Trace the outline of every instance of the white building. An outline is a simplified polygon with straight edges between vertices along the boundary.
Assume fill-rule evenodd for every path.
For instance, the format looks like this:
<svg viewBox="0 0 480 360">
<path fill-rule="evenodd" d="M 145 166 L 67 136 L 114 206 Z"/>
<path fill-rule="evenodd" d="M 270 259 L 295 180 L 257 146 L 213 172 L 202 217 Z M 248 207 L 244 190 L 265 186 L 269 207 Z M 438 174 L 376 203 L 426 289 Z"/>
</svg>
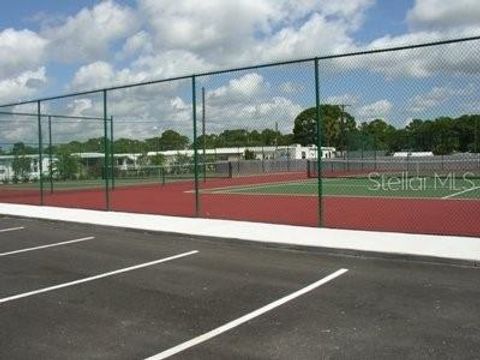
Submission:
<svg viewBox="0 0 480 360">
<path fill-rule="evenodd" d="M 313 160 L 317 158 L 317 148 L 315 145 L 307 146 L 303 146 L 296 144 L 288 146 L 260 146 L 205 149 L 205 156 L 208 161 L 238 161 L 244 159 L 247 152 L 253 153 L 254 158 L 258 160 L 273 160 L 271 159 L 291 160 L 302 159 Z M 187 156 L 193 158 L 194 154 L 194 150 L 189 149 L 185 150 L 152 151 L 146 154 L 150 157 L 160 154 L 164 156 L 167 164 L 174 162 L 177 156 Z M 138 165 L 138 160 L 143 154 L 138 153 L 136 154 L 115 154 L 116 164 L 120 169 Z M 322 147 L 322 158 L 331 158 L 335 157 L 336 148 L 332 147 Z M 104 155 L 100 153 L 88 154 L 88 156 L 96 157 Z M 203 149 L 199 148 L 197 153 L 203 157 Z M 87 154 L 77 154 L 84 158 Z"/>
<path fill-rule="evenodd" d="M 275 148 L 274 153 L 274 159 L 285 159 L 283 160 L 291 159 L 289 160 L 296 159 L 294 160 L 302 159 L 313 160 L 317 159 L 317 146 L 312 145 L 310 146 L 302 146 L 298 144 L 292 146 Z M 332 147 L 321 147 L 322 154 L 321 158 L 331 158 L 335 157 L 336 148 Z"/>
<path fill-rule="evenodd" d="M 15 177 L 15 173 L 13 167 L 13 163 L 16 156 L 10 155 L 0 155 L 0 182 L 11 181 Z M 30 169 L 26 175 L 26 180 L 34 180 L 40 178 L 40 168 L 39 164 L 38 155 L 24 155 L 25 158 L 30 160 Z M 47 156 L 42 159 L 43 173 L 48 175 L 50 161 Z"/>
<path fill-rule="evenodd" d="M 258 160 L 271 160 L 275 159 L 284 160 L 298 160 L 300 159 L 313 160 L 317 158 L 317 147 L 313 145 L 309 146 L 302 146 L 298 144 L 287 146 L 266 146 L 244 147 L 233 147 L 225 148 L 205 149 L 205 155 L 208 162 L 221 161 L 237 161 L 245 159 L 246 152 L 253 153 L 254 158 Z M 114 153 L 114 166 L 121 170 L 125 170 L 130 168 L 139 166 L 140 158 L 145 155 L 141 153 Z M 11 181 L 15 175 L 12 167 L 15 155 L 0 155 L 0 181 Z M 175 162 L 178 156 L 186 156 L 193 158 L 194 154 L 194 150 L 188 149 L 186 150 L 173 150 L 153 152 L 148 152 L 146 157 L 152 157 L 159 154 L 164 156 L 167 165 Z M 91 165 L 97 164 L 105 158 L 104 153 L 96 152 L 78 153 L 72 155 L 77 156 L 87 168 Z M 25 155 L 26 158 L 31 159 L 28 180 L 34 180 L 39 178 L 40 174 L 38 155 Z M 333 147 L 321 147 L 322 158 L 331 158 L 335 156 L 336 149 Z M 50 160 L 47 154 L 42 160 L 43 170 L 44 176 L 48 176 Z M 203 149 L 198 149 L 199 156 L 203 156 Z M 57 160 L 53 156 L 53 169 Z"/>
<path fill-rule="evenodd" d="M 433 152 L 395 152 L 393 155 L 393 157 L 401 157 L 405 158 L 410 157 L 429 157 L 434 156 Z"/>
</svg>

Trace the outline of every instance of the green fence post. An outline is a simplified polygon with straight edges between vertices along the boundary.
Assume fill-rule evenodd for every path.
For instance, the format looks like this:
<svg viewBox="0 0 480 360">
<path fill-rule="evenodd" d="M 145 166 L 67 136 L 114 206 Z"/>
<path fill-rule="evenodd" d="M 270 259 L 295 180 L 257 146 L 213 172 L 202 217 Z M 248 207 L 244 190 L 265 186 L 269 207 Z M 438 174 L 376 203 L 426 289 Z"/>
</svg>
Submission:
<svg viewBox="0 0 480 360">
<path fill-rule="evenodd" d="M 49 167 L 50 187 L 50 193 L 53 194 L 53 152 L 52 145 L 53 147 L 52 140 L 52 135 L 51 120 L 51 116 L 48 116 L 48 125 L 49 145 Z"/>
<path fill-rule="evenodd" d="M 206 182 L 206 174 L 207 170 L 206 159 L 206 114 L 205 103 L 206 105 L 205 98 L 205 89 L 206 88 L 202 87 L 202 134 L 203 160 L 203 181 Z"/>
<path fill-rule="evenodd" d="M 316 125 L 317 147 L 317 175 L 318 183 L 317 181 L 318 193 L 318 217 L 319 227 L 322 227 L 324 223 L 323 218 L 324 211 L 323 207 L 322 180 L 322 160 L 321 137 L 321 122 L 320 99 L 320 93 L 319 70 L 319 61 L 316 57 L 314 61 L 315 71 L 315 90 L 316 112 Z"/>
<path fill-rule="evenodd" d="M 475 153 L 479 153 L 479 149 L 478 145 L 479 141 L 479 128 L 478 123 L 479 125 L 478 117 L 476 117 L 475 119 L 475 123 L 474 140 L 474 151 Z"/>
<path fill-rule="evenodd" d="M 475 155 L 476 153 L 477 162 L 477 166 L 480 170 L 480 155 L 478 147 L 479 138 L 478 129 L 478 119 L 476 116 L 474 124 L 474 136 L 473 151 Z"/>
<path fill-rule="evenodd" d="M 37 111 L 38 133 L 38 153 L 39 157 L 38 159 L 39 163 L 38 164 L 39 174 L 40 196 L 40 205 L 44 205 L 43 183 L 43 162 L 42 153 L 43 149 L 42 136 L 41 115 L 41 101 L 37 101 Z"/>
<path fill-rule="evenodd" d="M 195 216 L 199 217 L 200 211 L 199 185 L 198 162 L 198 156 L 197 135 L 197 131 L 196 100 L 196 77 L 194 74 L 192 77 L 192 95 L 193 129 L 193 139 L 194 161 L 195 197 Z"/>
<path fill-rule="evenodd" d="M 108 166 L 110 158 L 108 152 L 109 148 L 108 141 L 108 123 L 107 100 L 107 90 L 103 90 L 103 100 L 104 114 L 103 118 L 104 122 L 104 168 L 105 188 L 105 192 L 106 210 L 110 210 L 109 182 L 109 166 Z"/>
<path fill-rule="evenodd" d="M 111 186 L 112 190 L 115 189 L 115 170 L 114 163 L 115 165 L 114 154 L 114 131 L 113 120 L 113 116 L 111 116 L 110 119 L 110 133 L 111 137 L 110 142 L 110 146 L 111 166 Z"/>
<path fill-rule="evenodd" d="M 364 136 L 363 129 L 360 134 L 361 134 L 361 170 L 365 169 L 364 168 Z"/>
</svg>

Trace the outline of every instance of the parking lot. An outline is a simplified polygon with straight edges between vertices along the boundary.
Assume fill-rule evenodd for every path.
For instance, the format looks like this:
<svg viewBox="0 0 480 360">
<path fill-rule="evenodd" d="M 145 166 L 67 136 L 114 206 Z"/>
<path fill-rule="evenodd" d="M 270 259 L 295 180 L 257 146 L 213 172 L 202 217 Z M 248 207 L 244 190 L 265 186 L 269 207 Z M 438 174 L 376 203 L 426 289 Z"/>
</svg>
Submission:
<svg viewBox="0 0 480 360">
<path fill-rule="evenodd" d="M 479 269 L 440 264 L 379 258 L 331 255 L 317 251 L 302 251 L 231 240 L 236 234 L 226 234 L 225 240 L 164 233 L 146 233 L 125 229 L 7 217 L 0 217 L 0 359 L 341 359 L 349 358 L 366 359 L 477 359 L 480 345 L 480 292 Z"/>
</svg>

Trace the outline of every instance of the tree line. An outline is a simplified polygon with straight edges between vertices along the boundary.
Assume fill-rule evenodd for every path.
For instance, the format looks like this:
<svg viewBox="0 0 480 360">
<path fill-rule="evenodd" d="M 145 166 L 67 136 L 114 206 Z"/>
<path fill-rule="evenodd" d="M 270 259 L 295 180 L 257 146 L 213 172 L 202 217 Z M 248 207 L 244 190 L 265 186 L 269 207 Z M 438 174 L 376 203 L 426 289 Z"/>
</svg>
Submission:
<svg viewBox="0 0 480 360">
<path fill-rule="evenodd" d="M 389 154 L 400 151 L 430 151 L 437 155 L 445 155 L 457 152 L 465 153 L 467 152 L 476 153 L 480 152 L 480 115 L 476 114 L 459 116 L 455 118 L 442 116 L 432 120 L 413 119 L 405 128 L 396 128 L 383 119 L 376 119 L 358 124 L 353 116 L 347 112 L 343 112 L 340 106 L 334 105 L 320 105 L 321 132 L 321 146 L 331 146 L 340 151 L 382 150 Z M 317 129 L 316 125 L 317 109 L 313 107 L 303 111 L 295 118 L 293 133 L 293 141 L 302 145 L 317 144 Z"/>
<path fill-rule="evenodd" d="M 435 154 L 442 155 L 458 152 L 480 152 L 480 115 L 463 115 L 457 118 L 441 117 L 431 120 L 413 119 L 405 128 L 396 128 L 383 119 L 377 119 L 367 122 L 357 123 L 354 117 L 337 105 L 324 104 L 319 107 L 321 123 L 320 133 L 322 146 L 335 147 L 338 151 L 382 150 L 388 153 L 399 151 L 430 151 Z M 256 130 L 236 129 L 226 130 L 218 134 L 199 135 L 196 145 L 200 150 L 204 145 L 207 149 L 229 147 L 268 146 L 285 146 L 295 144 L 308 145 L 317 144 L 317 109 L 313 107 L 303 111 L 295 118 L 292 133 L 285 133 L 272 129 Z M 190 138 L 173 130 L 166 130 L 161 135 L 145 139 L 120 138 L 115 140 L 113 144 L 115 153 L 144 153 L 155 151 L 193 149 L 193 144 Z M 93 152 L 103 152 L 105 148 L 104 137 L 98 137 L 83 142 L 73 141 L 62 144 L 54 144 L 51 149 L 47 145 L 42 153 L 67 154 Z M 5 149 L 0 153 L 14 155 L 38 154 L 38 147 L 18 142 L 9 150 Z"/>
</svg>

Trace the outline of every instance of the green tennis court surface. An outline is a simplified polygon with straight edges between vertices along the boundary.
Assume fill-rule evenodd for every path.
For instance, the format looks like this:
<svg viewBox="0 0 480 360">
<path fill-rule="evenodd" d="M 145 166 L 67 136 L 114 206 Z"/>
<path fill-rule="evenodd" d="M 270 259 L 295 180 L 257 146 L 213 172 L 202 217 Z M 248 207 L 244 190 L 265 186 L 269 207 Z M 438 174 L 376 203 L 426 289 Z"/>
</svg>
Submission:
<svg viewBox="0 0 480 360">
<path fill-rule="evenodd" d="M 339 178 L 337 179 L 322 179 L 322 194 L 327 196 L 364 197 L 396 197 L 460 199 L 480 199 L 480 179 L 471 179 L 467 180 L 461 179 L 439 179 L 427 178 L 422 180 L 422 182 L 408 180 L 398 182 L 394 180 L 389 182 L 374 181 L 362 178 L 360 179 Z M 217 188 L 205 191 L 208 193 L 221 194 L 266 195 L 318 196 L 318 183 L 316 179 L 279 183 L 271 183 Z"/>
<path fill-rule="evenodd" d="M 398 197 L 413 198 L 475 199 L 480 199 L 480 179 L 441 179 L 425 178 L 421 182 L 410 179 L 391 180 L 391 181 L 372 180 L 365 178 L 337 178 L 333 179 L 322 179 L 322 195 L 327 196 L 362 197 L 377 197 L 394 198 Z M 317 179 L 303 179 L 294 181 L 217 187 L 212 189 L 203 189 L 203 194 L 236 194 L 240 195 L 317 196 L 319 189 Z M 105 180 L 62 181 L 54 182 L 54 190 L 63 190 L 101 188 L 105 187 Z M 160 179 L 149 178 L 147 179 L 119 179 L 115 181 L 116 186 L 153 185 L 163 183 Z M 3 189 L 33 190 L 38 189 L 38 183 L 26 183 L 18 184 L 3 185 Z M 44 188 L 47 192 L 51 184 L 45 182 Z M 176 181 L 173 179 L 165 179 L 165 183 Z M 224 185 L 228 185 L 227 179 Z"/>
</svg>

